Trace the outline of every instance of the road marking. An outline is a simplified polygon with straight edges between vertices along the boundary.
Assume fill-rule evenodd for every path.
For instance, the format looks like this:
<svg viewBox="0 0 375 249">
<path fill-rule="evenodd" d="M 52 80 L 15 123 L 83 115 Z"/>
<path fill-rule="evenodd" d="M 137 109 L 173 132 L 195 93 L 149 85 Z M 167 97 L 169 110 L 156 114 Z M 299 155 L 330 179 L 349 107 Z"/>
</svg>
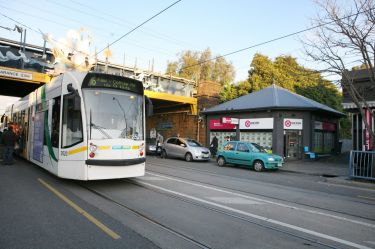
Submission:
<svg viewBox="0 0 375 249">
<path fill-rule="evenodd" d="M 251 200 L 245 198 L 235 197 L 228 197 L 230 198 L 224 197 L 210 197 L 209 199 L 214 201 L 223 203 L 228 204 L 243 204 L 250 205 L 259 204 L 263 204 L 263 203 Z"/>
<path fill-rule="evenodd" d="M 161 175 L 147 172 L 147 174 L 148 174 L 180 182 L 188 184 L 195 186 L 204 188 L 220 192 L 237 196 L 253 200 L 271 204 L 291 209 L 298 210 L 314 214 L 316 214 L 344 221 L 362 225 L 368 227 L 375 228 L 375 224 L 368 223 L 343 217 L 330 214 L 312 210 L 289 205 L 263 199 L 249 196 L 233 192 L 220 189 L 190 182 L 183 180 L 178 179 L 171 177 Z"/>
<path fill-rule="evenodd" d="M 164 181 L 165 179 L 159 177 L 149 176 L 140 176 L 142 177 L 138 177 L 141 179 L 153 181 Z"/>
<path fill-rule="evenodd" d="M 343 184 L 338 184 L 327 182 L 322 182 L 320 181 L 317 183 L 327 185 L 331 186 L 330 185 L 339 187 L 353 189 L 360 190 L 370 192 L 375 192 L 375 189 L 371 189 L 362 187 L 351 186 L 341 185 Z"/>
<path fill-rule="evenodd" d="M 39 178 L 38 177 L 38 181 L 48 189 L 52 192 L 69 205 L 79 213 L 81 214 L 98 227 L 108 235 L 114 239 L 116 240 L 121 238 L 119 235 L 106 226 L 94 217 L 81 208 L 76 204 L 57 190 L 51 186 L 43 180 Z"/>
<path fill-rule="evenodd" d="M 371 200 L 375 201 L 375 198 L 371 197 L 363 196 L 358 195 L 360 196 L 357 196 L 357 197 Z"/>
<path fill-rule="evenodd" d="M 369 247 L 352 242 L 335 237 L 324 234 L 311 230 L 300 227 L 290 224 L 279 221 L 265 217 L 250 213 L 223 205 L 192 196 L 181 193 L 161 187 L 148 183 L 139 180 L 135 180 L 144 185 L 167 192 L 187 198 L 200 202 L 217 207 L 236 213 L 253 218 L 257 219 L 274 224 L 285 227 L 315 236 L 353 247 L 361 249 L 372 249 Z"/>
</svg>

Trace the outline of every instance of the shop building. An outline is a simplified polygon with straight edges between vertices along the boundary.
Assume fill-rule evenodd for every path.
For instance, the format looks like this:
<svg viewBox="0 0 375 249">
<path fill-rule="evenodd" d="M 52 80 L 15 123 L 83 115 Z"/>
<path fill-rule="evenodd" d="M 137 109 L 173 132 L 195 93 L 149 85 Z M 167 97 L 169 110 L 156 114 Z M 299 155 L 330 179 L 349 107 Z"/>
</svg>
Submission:
<svg viewBox="0 0 375 249">
<path fill-rule="evenodd" d="M 303 159 L 305 150 L 321 154 L 328 154 L 338 152 L 339 150 L 338 136 L 339 132 L 339 120 L 344 114 L 327 106 L 289 91 L 276 85 L 273 85 L 262 90 L 255 92 L 207 109 L 202 112 L 205 116 L 207 130 L 206 137 L 206 144 L 209 144 L 213 137 L 217 136 L 219 143 L 219 148 L 225 141 L 228 136 L 232 140 L 239 140 L 257 143 L 272 150 L 273 153 L 284 156 L 288 159 Z"/>
<path fill-rule="evenodd" d="M 343 84 L 349 84 L 350 81 L 353 87 L 362 97 L 366 102 L 367 106 L 362 102 L 360 102 L 363 108 L 363 112 L 365 116 L 366 121 L 373 131 L 375 130 L 375 89 L 374 85 L 371 81 L 368 69 L 362 69 L 360 70 L 354 70 L 346 73 L 346 78 L 344 77 L 342 78 Z M 355 104 L 346 88 L 343 88 L 343 100 L 342 105 L 344 110 L 351 114 L 350 115 L 352 120 L 352 146 L 353 150 L 361 150 L 366 151 L 375 150 L 373 141 L 371 137 L 370 132 L 366 127 L 363 120 L 362 116 L 358 109 L 357 105 Z"/>
</svg>

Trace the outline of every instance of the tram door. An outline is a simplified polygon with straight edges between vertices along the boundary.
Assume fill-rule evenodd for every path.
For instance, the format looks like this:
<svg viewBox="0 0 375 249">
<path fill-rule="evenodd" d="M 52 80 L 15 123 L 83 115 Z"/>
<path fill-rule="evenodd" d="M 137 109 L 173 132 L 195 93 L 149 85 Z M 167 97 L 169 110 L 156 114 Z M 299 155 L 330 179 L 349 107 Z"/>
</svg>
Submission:
<svg viewBox="0 0 375 249">
<path fill-rule="evenodd" d="M 27 159 L 28 160 L 29 160 L 28 153 L 28 147 L 29 133 L 31 114 L 31 107 L 30 107 L 23 111 L 25 113 L 22 115 L 23 121 L 23 128 L 20 135 L 20 147 L 22 155 L 22 157 Z"/>
<path fill-rule="evenodd" d="M 301 131 L 286 130 L 285 133 L 285 141 L 284 139 L 285 144 L 284 149 L 285 147 L 285 155 L 287 159 L 292 160 L 300 159 L 301 157 Z"/>
</svg>

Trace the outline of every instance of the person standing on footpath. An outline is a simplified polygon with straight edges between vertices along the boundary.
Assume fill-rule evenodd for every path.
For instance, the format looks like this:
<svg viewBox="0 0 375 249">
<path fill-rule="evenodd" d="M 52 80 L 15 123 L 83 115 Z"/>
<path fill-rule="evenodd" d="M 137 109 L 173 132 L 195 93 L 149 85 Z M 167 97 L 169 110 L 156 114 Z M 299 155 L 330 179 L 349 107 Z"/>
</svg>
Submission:
<svg viewBox="0 0 375 249">
<path fill-rule="evenodd" d="M 4 131 L 1 137 L 1 143 L 3 146 L 3 164 L 6 165 L 12 165 L 13 163 L 13 154 L 14 148 L 17 138 L 17 137 L 13 131 L 13 127 L 12 126 L 8 126 L 8 130 Z"/>
<path fill-rule="evenodd" d="M 164 138 L 158 131 L 156 141 L 156 155 L 161 155 L 162 147 Z"/>
<path fill-rule="evenodd" d="M 217 135 L 215 135 L 212 140 L 210 145 L 211 151 L 211 153 L 213 157 L 216 156 L 217 151 L 218 147 L 218 140 L 216 136 Z"/>
</svg>

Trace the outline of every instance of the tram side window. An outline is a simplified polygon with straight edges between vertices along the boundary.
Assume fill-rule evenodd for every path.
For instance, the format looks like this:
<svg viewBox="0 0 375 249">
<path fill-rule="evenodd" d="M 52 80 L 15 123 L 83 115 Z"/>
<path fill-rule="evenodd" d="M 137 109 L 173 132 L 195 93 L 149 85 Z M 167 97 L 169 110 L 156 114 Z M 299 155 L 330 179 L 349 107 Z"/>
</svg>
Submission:
<svg viewBox="0 0 375 249">
<path fill-rule="evenodd" d="M 59 139 L 60 129 L 59 131 L 60 125 L 59 127 L 60 121 L 60 101 L 61 103 L 60 96 L 55 98 L 54 97 L 54 102 L 52 108 L 52 123 L 51 140 L 52 146 L 57 148 L 59 144 Z"/>
<path fill-rule="evenodd" d="M 62 127 L 62 132 L 61 136 L 62 140 L 62 148 L 70 147 L 83 141 L 82 117 L 81 112 L 81 99 L 79 95 L 75 94 L 68 94 L 63 96 L 63 104 Z"/>
</svg>

